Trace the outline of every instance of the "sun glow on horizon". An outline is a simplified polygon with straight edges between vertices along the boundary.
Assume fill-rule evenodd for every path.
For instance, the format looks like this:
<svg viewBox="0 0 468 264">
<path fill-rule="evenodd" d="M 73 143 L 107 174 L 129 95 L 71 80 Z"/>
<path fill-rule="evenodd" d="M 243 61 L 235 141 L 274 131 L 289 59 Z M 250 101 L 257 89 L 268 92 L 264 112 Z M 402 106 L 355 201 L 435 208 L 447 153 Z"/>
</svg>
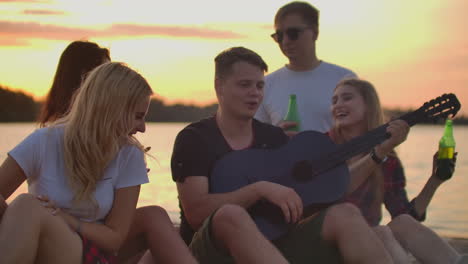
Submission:
<svg viewBox="0 0 468 264">
<path fill-rule="evenodd" d="M 220 51 L 233 46 L 245 46 L 257 52 L 265 59 L 271 72 L 284 65 L 286 61 L 279 49 L 269 36 L 273 30 L 272 22 L 276 10 L 288 1 L 213 1 L 209 0 L 180 2 L 141 0 L 130 3 L 124 0 L 84 1 L 63 1 L 21 2 L 0 2 L 0 47 L 1 67 L 0 84 L 15 89 L 21 89 L 41 100 L 50 87 L 60 54 L 71 40 L 88 39 L 110 49 L 113 61 L 123 61 L 140 72 L 150 83 L 158 96 L 170 102 L 194 102 L 197 106 L 216 101 L 213 90 L 213 59 Z M 463 17 L 468 5 L 461 0 L 454 0 L 449 3 L 435 0 L 393 1 L 352 0 L 348 1 L 323 0 L 310 2 L 320 10 L 320 33 L 317 45 L 319 58 L 352 69 L 360 76 L 374 83 L 379 91 L 383 105 L 404 107 L 419 106 L 421 98 L 428 99 L 447 91 L 448 84 L 452 92 L 456 92 L 462 104 L 468 100 L 468 94 L 463 89 L 468 63 L 467 37 L 463 33 Z"/>
</svg>

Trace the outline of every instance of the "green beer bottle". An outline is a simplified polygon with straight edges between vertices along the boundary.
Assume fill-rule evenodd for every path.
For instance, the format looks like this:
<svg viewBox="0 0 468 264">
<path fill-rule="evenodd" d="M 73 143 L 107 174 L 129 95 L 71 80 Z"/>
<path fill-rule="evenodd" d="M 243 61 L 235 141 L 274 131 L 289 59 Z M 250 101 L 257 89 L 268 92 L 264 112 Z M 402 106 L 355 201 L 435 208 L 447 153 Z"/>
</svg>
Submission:
<svg viewBox="0 0 468 264">
<path fill-rule="evenodd" d="M 455 141 L 453 135 L 452 119 L 447 119 L 445 125 L 444 133 L 442 137 L 439 142 L 439 146 L 437 163 L 437 167 L 436 176 L 442 180 L 450 179 L 454 171 L 454 167 L 453 160 L 455 148 Z"/>
<path fill-rule="evenodd" d="M 284 119 L 286 121 L 290 121 L 295 122 L 298 124 L 294 127 L 288 128 L 287 131 L 300 131 L 300 119 L 297 107 L 296 95 L 294 94 L 290 94 L 289 101 L 289 103 L 287 113 Z"/>
</svg>

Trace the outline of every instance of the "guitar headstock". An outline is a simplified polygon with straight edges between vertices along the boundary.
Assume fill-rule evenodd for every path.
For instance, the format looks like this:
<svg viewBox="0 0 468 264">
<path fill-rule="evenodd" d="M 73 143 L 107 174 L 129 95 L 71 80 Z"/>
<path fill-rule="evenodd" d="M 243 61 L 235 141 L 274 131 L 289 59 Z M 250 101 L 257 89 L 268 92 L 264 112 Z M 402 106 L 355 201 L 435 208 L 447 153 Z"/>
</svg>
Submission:
<svg viewBox="0 0 468 264">
<path fill-rule="evenodd" d="M 418 122 L 423 121 L 431 121 L 435 122 L 440 119 L 444 120 L 450 116 L 453 117 L 457 114 L 461 107 L 460 103 L 455 95 L 451 93 L 447 94 L 444 94 L 423 104 L 419 109 L 414 112 L 417 115 L 412 117 L 417 120 L 407 120 L 411 125 Z"/>
</svg>

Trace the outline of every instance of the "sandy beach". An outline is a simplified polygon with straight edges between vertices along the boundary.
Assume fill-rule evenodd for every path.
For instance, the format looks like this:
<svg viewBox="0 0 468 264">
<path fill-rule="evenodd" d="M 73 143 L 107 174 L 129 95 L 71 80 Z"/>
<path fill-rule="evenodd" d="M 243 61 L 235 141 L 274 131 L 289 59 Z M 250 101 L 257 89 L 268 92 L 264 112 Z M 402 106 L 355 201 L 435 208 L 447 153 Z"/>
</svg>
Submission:
<svg viewBox="0 0 468 264">
<path fill-rule="evenodd" d="M 468 239 L 464 238 L 446 238 L 447 241 L 460 253 L 464 254 L 468 254 Z"/>
<path fill-rule="evenodd" d="M 444 237 L 448 243 L 452 246 L 461 254 L 468 254 L 468 239 L 466 238 L 456 238 Z M 414 257 L 410 256 L 412 258 L 412 262 L 413 264 L 417 264 L 419 263 Z"/>
</svg>

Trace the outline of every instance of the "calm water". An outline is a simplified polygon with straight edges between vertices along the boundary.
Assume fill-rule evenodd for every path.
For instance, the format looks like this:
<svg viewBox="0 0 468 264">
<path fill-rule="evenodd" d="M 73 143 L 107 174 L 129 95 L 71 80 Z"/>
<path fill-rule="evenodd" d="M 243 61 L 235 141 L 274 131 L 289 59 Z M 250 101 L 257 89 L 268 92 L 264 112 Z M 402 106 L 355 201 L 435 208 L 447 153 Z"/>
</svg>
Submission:
<svg viewBox="0 0 468 264">
<path fill-rule="evenodd" d="M 468 127 L 455 126 L 454 134 L 457 142 L 458 159 L 456 171 L 452 179 L 442 185 L 436 193 L 428 210 L 426 224 L 442 235 L 468 238 L 468 152 Z M 179 213 L 176 188 L 171 178 L 170 167 L 170 160 L 174 139 L 177 134 L 185 125 L 181 123 L 149 123 L 145 134 L 139 134 L 138 137 L 145 146 L 152 146 L 151 153 L 156 159 L 148 159 L 150 170 L 150 183 L 143 186 L 138 206 L 155 204 L 163 206 L 170 214 L 172 220 L 178 222 Z M 414 197 L 422 188 L 430 174 L 432 163 L 432 156 L 437 148 L 437 143 L 443 131 L 443 127 L 439 126 L 416 125 L 411 131 L 406 142 L 399 146 L 397 151 L 404 165 L 407 178 L 407 191 L 410 198 Z M 35 129 L 35 125 L 30 123 L 22 124 L 14 123 L 12 124 L 0 124 L 0 161 L 4 160 L 8 151 Z M 9 200 L 19 193 L 26 191 L 26 187 L 24 184 Z M 384 216 L 383 224 L 389 221 L 388 215 Z"/>
</svg>

